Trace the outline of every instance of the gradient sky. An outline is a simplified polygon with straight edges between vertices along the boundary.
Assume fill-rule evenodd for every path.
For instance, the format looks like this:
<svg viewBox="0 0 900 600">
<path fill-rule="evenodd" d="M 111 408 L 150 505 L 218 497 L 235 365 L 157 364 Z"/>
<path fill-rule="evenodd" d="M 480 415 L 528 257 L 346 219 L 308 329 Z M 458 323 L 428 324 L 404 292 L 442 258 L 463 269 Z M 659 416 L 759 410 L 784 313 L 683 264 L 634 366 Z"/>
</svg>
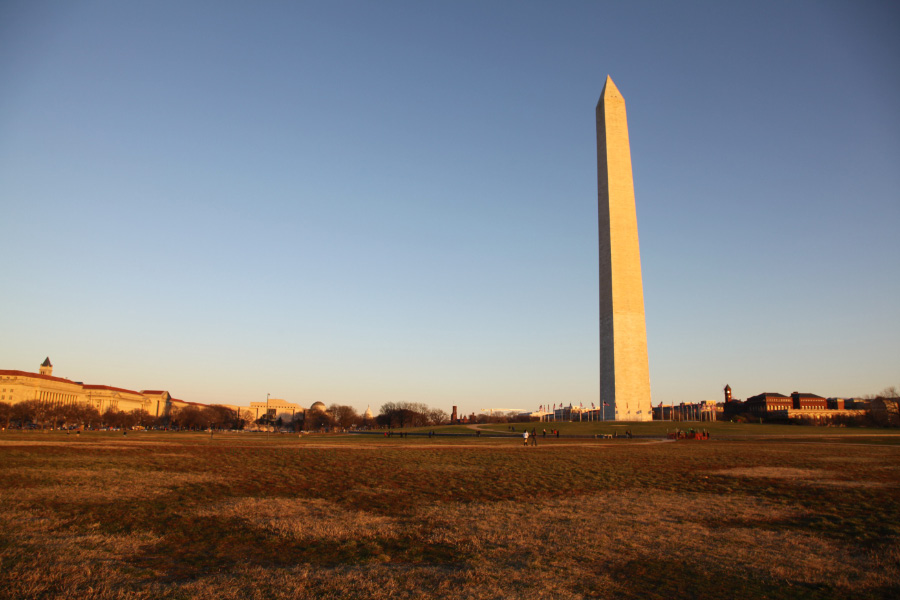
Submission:
<svg viewBox="0 0 900 600">
<path fill-rule="evenodd" d="M 765 391 L 852 397 L 900 384 L 900 14 L 897 2 L 421 2 L 53 2 L 4 0 L 0 13 L 0 368 L 34 371 L 48 354 L 58 376 L 133 389 L 166 389 L 183 400 L 245 404 L 271 395 L 307 405 L 317 401 L 377 409 L 385 401 L 414 401 L 469 412 L 488 407 L 536 409 L 540 404 L 596 402 L 599 393 L 597 183 L 594 108 L 608 73 L 626 99 L 634 170 L 654 404 L 719 398 L 726 382 L 740 399 Z"/>
</svg>

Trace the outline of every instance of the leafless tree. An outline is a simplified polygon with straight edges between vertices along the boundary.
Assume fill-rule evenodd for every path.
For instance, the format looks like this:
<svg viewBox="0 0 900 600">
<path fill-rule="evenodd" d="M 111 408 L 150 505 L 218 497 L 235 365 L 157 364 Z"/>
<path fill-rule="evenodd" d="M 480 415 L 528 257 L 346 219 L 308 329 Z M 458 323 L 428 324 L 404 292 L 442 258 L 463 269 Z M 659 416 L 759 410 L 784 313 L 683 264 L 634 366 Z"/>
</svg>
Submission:
<svg viewBox="0 0 900 600">
<path fill-rule="evenodd" d="M 180 409 L 178 406 L 170 406 L 161 414 L 154 419 L 153 423 L 154 427 L 165 428 L 175 427 L 175 421 Z"/>
<path fill-rule="evenodd" d="M 295 413 L 292 417 L 291 424 L 294 431 L 300 431 L 304 429 L 305 421 L 305 413 L 302 411 L 300 411 Z"/>
<path fill-rule="evenodd" d="M 110 407 L 102 413 L 102 424 L 106 427 L 110 427 L 117 428 L 123 426 L 120 418 L 120 414 L 118 410 Z"/>
<path fill-rule="evenodd" d="M 131 411 L 135 424 L 144 427 L 148 427 L 153 423 L 154 419 L 145 409 L 141 408 L 142 409 L 134 409 Z"/>
<path fill-rule="evenodd" d="M 245 409 L 241 411 L 240 418 L 240 428 L 246 428 L 255 421 L 255 415 L 253 411 L 249 409 Z"/>
<path fill-rule="evenodd" d="M 895 399 L 900 398 L 900 391 L 897 386 L 889 386 L 882 390 L 877 396 L 888 399 Z"/>
<path fill-rule="evenodd" d="M 28 400 L 13 405 L 13 418 L 20 421 L 23 426 L 26 422 L 30 422 L 40 426 L 42 430 L 50 418 L 52 406 L 45 402 L 38 400 Z"/>
<path fill-rule="evenodd" d="M 333 426 L 334 422 L 331 415 L 327 412 L 316 410 L 306 411 L 304 416 L 303 429 L 311 431 L 331 427 Z"/>
<path fill-rule="evenodd" d="M 349 428 L 359 423 L 360 418 L 354 407 L 346 405 L 332 404 L 328 409 L 327 413 L 330 413 L 336 426 L 343 428 Z"/>
<path fill-rule="evenodd" d="M 100 412 L 93 406 L 84 404 L 76 406 L 72 413 L 72 419 L 75 424 L 81 427 L 97 427 L 101 424 L 102 418 Z"/>
<path fill-rule="evenodd" d="M 180 408 L 173 420 L 180 429 L 199 430 L 206 429 L 209 425 L 209 418 L 205 411 L 193 405 L 188 405 Z"/>
<path fill-rule="evenodd" d="M 13 413 L 11 404 L 4 402 L 0 402 L 0 422 L 5 423 L 4 428 L 7 429 L 9 428 L 11 419 Z"/>
<path fill-rule="evenodd" d="M 381 406 L 377 420 L 380 425 L 390 427 L 418 427 L 430 425 L 429 414 L 431 409 L 426 405 L 422 403 L 402 402 L 388 402 Z"/>
<path fill-rule="evenodd" d="M 236 427 L 238 423 L 237 415 L 234 410 L 224 406 L 216 404 L 203 408 L 203 412 L 207 419 L 211 427 L 219 429 Z"/>
<path fill-rule="evenodd" d="M 18 427 L 24 427 L 26 423 L 33 421 L 33 413 L 34 401 L 24 401 L 19 403 L 12 405 L 11 414 L 11 421 L 18 423 Z"/>
<path fill-rule="evenodd" d="M 439 409 L 429 409 L 428 416 L 429 424 L 436 426 L 443 425 L 449 422 L 449 416 L 445 410 Z"/>
</svg>

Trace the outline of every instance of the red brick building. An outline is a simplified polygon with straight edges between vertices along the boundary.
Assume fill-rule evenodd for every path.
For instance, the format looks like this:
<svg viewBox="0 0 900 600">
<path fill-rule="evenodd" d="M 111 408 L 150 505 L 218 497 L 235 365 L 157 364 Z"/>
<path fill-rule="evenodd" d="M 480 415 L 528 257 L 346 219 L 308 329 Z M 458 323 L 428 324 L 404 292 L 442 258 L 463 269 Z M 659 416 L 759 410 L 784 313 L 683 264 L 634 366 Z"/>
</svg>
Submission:
<svg viewBox="0 0 900 600">
<path fill-rule="evenodd" d="M 746 411 L 757 416 L 764 417 L 776 411 L 785 411 L 793 408 L 792 398 L 779 393 L 763 393 L 747 399 L 744 404 Z"/>
<path fill-rule="evenodd" d="M 796 410 L 824 410 L 828 408 L 827 403 L 827 399 L 814 394 L 793 392 L 791 396 L 792 402 L 792 408 Z"/>
</svg>

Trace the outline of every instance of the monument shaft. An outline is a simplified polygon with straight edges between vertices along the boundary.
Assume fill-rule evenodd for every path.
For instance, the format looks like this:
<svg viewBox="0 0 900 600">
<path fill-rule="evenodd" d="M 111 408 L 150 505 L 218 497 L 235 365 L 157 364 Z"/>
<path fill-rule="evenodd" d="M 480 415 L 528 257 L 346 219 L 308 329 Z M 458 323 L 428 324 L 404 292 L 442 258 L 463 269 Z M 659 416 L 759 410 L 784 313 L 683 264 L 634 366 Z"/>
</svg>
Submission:
<svg viewBox="0 0 900 600">
<path fill-rule="evenodd" d="M 630 148 L 624 99 L 608 76 L 596 110 L 598 158 L 598 185 L 600 304 L 600 400 L 606 416 L 618 420 L 652 420 L 652 415 L 641 268 Z"/>
</svg>

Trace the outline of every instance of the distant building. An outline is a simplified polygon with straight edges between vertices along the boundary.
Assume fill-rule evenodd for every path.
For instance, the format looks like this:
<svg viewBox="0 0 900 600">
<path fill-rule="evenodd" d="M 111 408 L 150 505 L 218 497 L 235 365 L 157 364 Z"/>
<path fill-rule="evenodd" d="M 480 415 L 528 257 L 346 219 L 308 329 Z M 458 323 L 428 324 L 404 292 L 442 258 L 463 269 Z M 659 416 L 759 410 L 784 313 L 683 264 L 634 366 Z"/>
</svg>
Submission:
<svg viewBox="0 0 900 600">
<path fill-rule="evenodd" d="M 39 374 L 42 375 L 52 376 L 52 371 L 53 367 L 49 357 L 46 357 L 44 361 L 39 368 Z"/>
<path fill-rule="evenodd" d="M 725 420 L 729 420 L 736 415 L 746 412 L 745 402 L 739 399 L 734 398 L 730 385 L 726 384 L 724 391 L 724 402 L 717 404 L 716 412 L 719 417 Z"/>
<path fill-rule="evenodd" d="M 94 407 L 101 413 L 111 409 L 121 411 L 143 410 L 155 417 L 166 416 L 171 409 L 192 405 L 200 406 L 204 405 L 173 398 L 167 391 L 157 390 L 149 390 L 139 391 L 105 385 L 87 384 L 53 376 L 53 366 L 48 356 L 41 365 L 38 373 L 15 370 L 0 370 L 0 401 L 12 404 L 33 400 L 57 405 L 82 404 Z M 235 410 L 239 407 L 227 406 Z"/>
<path fill-rule="evenodd" d="M 283 421 L 289 421 L 293 420 L 295 414 L 302 414 L 306 411 L 299 404 L 287 401 L 283 399 L 270 398 L 266 401 L 254 402 L 250 402 L 249 408 L 243 408 L 242 411 L 249 411 L 254 421 L 268 414 L 273 421 L 281 417 Z"/>
<path fill-rule="evenodd" d="M 59 405 L 84 404 L 95 407 L 101 412 L 111 409 L 127 411 L 142 409 L 153 415 L 159 416 L 150 411 L 156 409 L 154 398 L 149 397 L 138 391 L 103 385 L 88 385 L 63 378 L 53 376 L 53 366 L 48 356 L 40 366 L 38 373 L 15 370 L 0 370 L 0 401 L 12 404 L 33 400 Z"/>
<path fill-rule="evenodd" d="M 744 404 L 745 411 L 750 413 L 755 416 L 762 417 L 771 416 L 776 411 L 786 411 L 792 408 L 792 398 L 779 393 L 763 393 L 758 395 L 747 398 Z"/>
<path fill-rule="evenodd" d="M 826 423 L 838 417 L 860 417 L 864 415 L 866 407 L 847 402 L 842 399 L 827 399 L 815 394 L 807 393 L 793 392 L 790 397 L 777 393 L 764 393 L 747 399 L 741 411 L 732 412 L 731 415 L 745 412 L 757 417 L 778 420 L 800 420 L 817 423 Z M 735 403 L 731 402 L 726 407 Z"/>
<path fill-rule="evenodd" d="M 794 391 L 791 396 L 792 400 L 792 408 L 796 410 L 825 410 L 828 408 L 826 399 L 815 394 L 801 393 Z"/>
</svg>

